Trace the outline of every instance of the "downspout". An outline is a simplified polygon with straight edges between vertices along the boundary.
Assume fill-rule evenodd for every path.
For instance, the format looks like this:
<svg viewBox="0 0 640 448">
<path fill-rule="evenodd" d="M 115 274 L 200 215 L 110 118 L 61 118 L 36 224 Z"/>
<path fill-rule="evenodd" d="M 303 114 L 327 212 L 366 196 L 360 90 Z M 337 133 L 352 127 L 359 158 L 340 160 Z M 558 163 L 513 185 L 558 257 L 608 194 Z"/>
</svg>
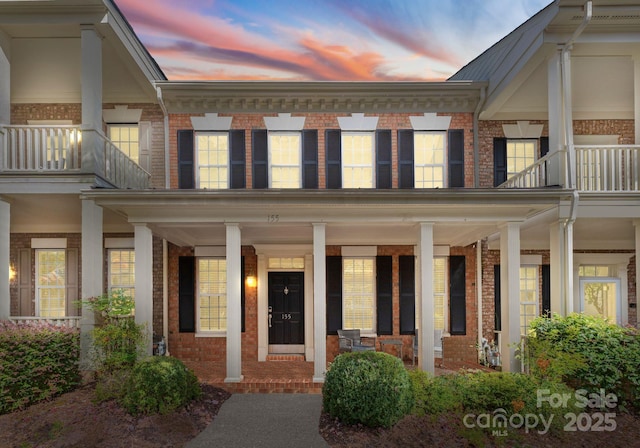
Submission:
<svg viewBox="0 0 640 448">
<path fill-rule="evenodd" d="M 168 244 L 167 240 L 163 238 L 162 243 L 162 295 L 163 299 L 162 324 L 162 328 L 163 338 L 165 342 L 166 355 L 169 355 L 169 339 L 168 310 L 168 249 Z M 169 115 L 163 100 L 161 88 L 156 86 L 158 103 L 163 113 L 164 121 L 165 178 L 165 188 L 170 189 L 170 178 L 169 135 Z"/>
<path fill-rule="evenodd" d="M 477 309 L 478 347 L 482 350 L 483 328 L 483 315 L 482 311 L 483 305 L 482 269 L 482 241 L 478 240 L 476 244 L 476 267 Z"/>
<path fill-rule="evenodd" d="M 480 165 L 479 162 L 479 115 L 486 101 L 486 86 L 483 86 L 480 93 L 480 98 L 477 106 L 474 111 L 473 118 L 473 145 L 474 179 L 474 188 L 479 188 Z"/>
<path fill-rule="evenodd" d="M 561 54 L 561 70 L 562 78 L 565 145 L 567 165 L 565 172 L 567 177 L 566 187 L 574 190 L 572 196 L 569 216 L 564 222 L 564 249 L 567 256 L 563 267 L 565 282 L 565 302 L 564 306 L 565 314 L 569 314 L 573 309 L 572 303 L 573 291 L 573 224 L 576 220 L 579 195 L 576 190 L 575 167 L 575 153 L 573 135 L 571 68 L 571 50 L 573 45 L 592 19 L 592 0 L 588 0 L 584 6 L 585 11 L 583 20 L 571 37 L 562 47 Z"/>
<path fill-rule="evenodd" d="M 573 143 L 573 133 L 571 77 L 571 50 L 574 43 L 590 22 L 592 17 L 592 0 L 588 0 L 585 4 L 585 13 L 582 21 L 569 40 L 562 46 L 561 55 L 561 65 L 563 98 L 563 105 L 565 132 L 564 131 L 565 144 L 565 148 L 567 156 L 567 183 L 564 187 L 575 188 L 575 175 L 574 177 L 575 157 Z"/>
</svg>

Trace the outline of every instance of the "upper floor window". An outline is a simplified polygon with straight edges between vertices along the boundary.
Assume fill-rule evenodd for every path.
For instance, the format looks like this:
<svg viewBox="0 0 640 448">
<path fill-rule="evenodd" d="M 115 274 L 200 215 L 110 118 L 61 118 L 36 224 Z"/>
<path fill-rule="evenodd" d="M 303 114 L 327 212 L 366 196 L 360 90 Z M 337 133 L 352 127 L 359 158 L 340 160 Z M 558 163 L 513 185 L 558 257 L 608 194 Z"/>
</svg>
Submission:
<svg viewBox="0 0 640 448">
<path fill-rule="evenodd" d="M 140 163 L 140 147 L 139 128 L 137 124 L 108 124 L 108 137 L 117 147 L 136 163 Z"/>
<path fill-rule="evenodd" d="M 342 188 L 375 188 L 374 165 L 375 158 L 374 137 L 374 133 L 366 132 L 342 132 Z"/>
<path fill-rule="evenodd" d="M 446 149 L 445 145 L 446 137 L 446 132 L 422 132 L 416 131 L 414 134 L 414 176 L 415 188 L 442 188 L 446 186 Z"/>
<path fill-rule="evenodd" d="M 507 179 L 521 172 L 536 161 L 537 147 L 537 140 L 507 140 Z"/>
<path fill-rule="evenodd" d="M 301 162 L 301 136 L 299 132 L 269 132 L 269 162 L 270 172 L 269 179 L 271 188 L 301 188 L 302 183 Z"/>
<path fill-rule="evenodd" d="M 229 137 L 227 132 L 198 132 L 196 135 L 196 184 L 196 188 L 217 189 L 227 189 L 229 185 Z"/>
</svg>

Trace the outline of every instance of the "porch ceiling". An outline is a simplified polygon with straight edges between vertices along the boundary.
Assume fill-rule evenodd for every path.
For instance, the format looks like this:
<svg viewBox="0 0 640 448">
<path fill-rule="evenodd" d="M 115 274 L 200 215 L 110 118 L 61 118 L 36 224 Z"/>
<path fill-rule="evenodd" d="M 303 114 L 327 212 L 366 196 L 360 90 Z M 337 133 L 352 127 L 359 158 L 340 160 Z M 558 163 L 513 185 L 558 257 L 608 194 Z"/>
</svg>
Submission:
<svg viewBox="0 0 640 448">
<path fill-rule="evenodd" d="M 418 222 L 431 222 L 435 224 L 434 237 L 436 244 L 465 246 L 493 233 L 504 223 L 510 221 L 523 222 L 547 211 L 557 209 L 561 201 L 568 199 L 570 195 L 562 190 L 549 189 L 519 192 L 487 190 L 379 191 L 253 191 L 249 190 L 232 192 L 194 191 L 85 191 L 82 196 L 124 217 L 132 224 L 139 223 L 148 225 L 157 234 L 176 244 L 184 246 L 225 244 L 225 223 L 240 223 L 242 230 L 243 244 L 299 244 L 312 242 L 312 223 L 327 223 L 327 244 L 416 244 Z"/>
</svg>

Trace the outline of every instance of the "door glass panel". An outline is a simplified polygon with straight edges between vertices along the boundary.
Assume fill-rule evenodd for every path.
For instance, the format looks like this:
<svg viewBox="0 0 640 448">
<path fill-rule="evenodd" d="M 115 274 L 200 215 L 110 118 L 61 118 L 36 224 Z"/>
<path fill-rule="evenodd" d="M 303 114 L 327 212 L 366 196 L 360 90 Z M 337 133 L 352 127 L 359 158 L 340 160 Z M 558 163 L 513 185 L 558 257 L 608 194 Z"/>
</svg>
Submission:
<svg viewBox="0 0 640 448">
<path fill-rule="evenodd" d="M 583 310 L 585 314 L 607 318 L 610 322 L 617 323 L 617 318 L 618 286 L 618 282 L 610 281 L 583 281 Z"/>
</svg>

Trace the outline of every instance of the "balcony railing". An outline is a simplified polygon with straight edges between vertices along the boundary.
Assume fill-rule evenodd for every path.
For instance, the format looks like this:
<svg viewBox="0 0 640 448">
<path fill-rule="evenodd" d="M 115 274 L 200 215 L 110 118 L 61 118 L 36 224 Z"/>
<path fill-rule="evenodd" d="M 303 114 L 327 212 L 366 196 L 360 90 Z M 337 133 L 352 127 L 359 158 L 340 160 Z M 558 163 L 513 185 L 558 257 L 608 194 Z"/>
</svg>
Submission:
<svg viewBox="0 0 640 448">
<path fill-rule="evenodd" d="M 37 174 L 65 173 L 70 174 L 95 174 L 116 188 L 144 189 L 149 187 L 150 175 L 124 153 L 100 131 L 88 131 L 82 132 L 79 126 L 0 126 L 0 174 L 32 173 Z"/>
<path fill-rule="evenodd" d="M 18 325 L 28 325 L 32 324 L 45 323 L 54 326 L 59 327 L 76 328 L 80 328 L 80 323 L 81 317 L 77 316 L 61 317 L 54 318 L 36 317 L 20 317 L 14 316 L 9 318 L 9 320 Z"/>
<path fill-rule="evenodd" d="M 561 151 L 548 154 L 509 179 L 498 188 L 537 188 L 555 185 L 562 185 L 570 187 L 570 179 L 575 179 L 575 189 L 581 192 L 640 192 L 640 145 L 619 145 L 611 146 L 595 145 L 591 146 L 579 145 L 574 147 L 575 161 L 575 168 L 571 170 L 571 177 L 566 169 L 562 173 L 560 169 L 569 165 L 565 160 L 567 152 Z M 555 170 L 559 175 L 551 176 L 551 166 L 559 167 Z"/>
<path fill-rule="evenodd" d="M 636 145 L 620 146 L 600 146 L 575 146 L 576 162 L 576 189 L 580 191 L 597 192 L 616 192 L 629 191 L 636 192 L 640 191 L 640 146 Z"/>
</svg>

